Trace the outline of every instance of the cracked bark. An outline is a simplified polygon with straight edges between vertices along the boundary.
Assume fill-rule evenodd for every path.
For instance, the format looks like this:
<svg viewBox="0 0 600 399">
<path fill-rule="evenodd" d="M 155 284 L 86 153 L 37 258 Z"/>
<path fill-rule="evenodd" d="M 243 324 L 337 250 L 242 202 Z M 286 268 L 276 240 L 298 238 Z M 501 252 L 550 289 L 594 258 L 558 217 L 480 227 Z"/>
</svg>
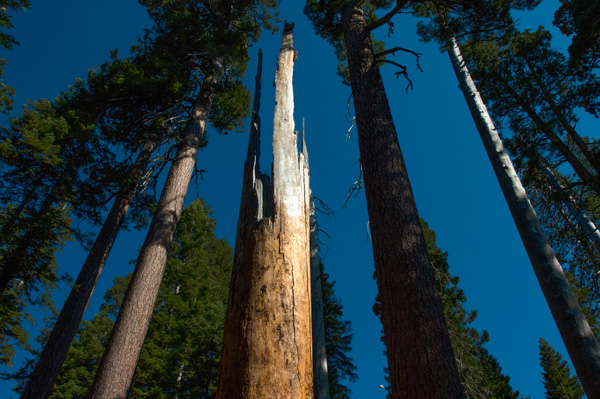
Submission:
<svg viewBox="0 0 600 399">
<path fill-rule="evenodd" d="M 455 40 L 450 38 L 448 49 L 449 55 L 459 83 L 479 132 L 524 245 L 533 267 L 539 283 L 585 392 L 590 399 L 600 399 L 600 347 L 586 319 L 562 269 L 540 225 L 536 215 L 523 188 L 490 117 L 465 64 Z"/>
<path fill-rule="evenodd" d="M 292 78 L 294 55 L 292 36 L 293 24 L 285 24 L 276 76 L 276 99 L 273 138 L 273 185 L 258 169 L 260 139 L 259 135 L 258 104 L 260 94 L 260 75 L 257 79 L 248 155 L 244 171 L 244 181 L 235 250 L 233 271 L 225 325 L 219 384 L 217 398 L 313 398 L 309 244 L 309 205 L 308 168 L 305 147 L 299 156 L 297 148 L 297 136 L 294 128 Z"/>
<path fill-rule="evenodd" d="M 437 294 L 433 268 L 429 259 L 411 187 L 379 69 L 374 59 L 370 33 L 366 27 L 363 10 L 356 2 L 352 2 L 342 9 L 342 22 L 358 131 L 360 153 L 372 238 L 375 268 L 381 303 L 381 317 L 384 329 L 393 398 L 446 398 L 465 398 L 459 379 L 456 363 L 440 301 Z"/>
</svg>

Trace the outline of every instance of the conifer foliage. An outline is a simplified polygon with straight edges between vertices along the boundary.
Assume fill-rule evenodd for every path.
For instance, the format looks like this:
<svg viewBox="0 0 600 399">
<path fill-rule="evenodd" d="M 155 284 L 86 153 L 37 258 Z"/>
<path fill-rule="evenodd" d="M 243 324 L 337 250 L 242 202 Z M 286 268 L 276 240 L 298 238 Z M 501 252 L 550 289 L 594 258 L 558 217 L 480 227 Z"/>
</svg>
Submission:
<svg viewBox="0 0 600 399">
<path fill-rule="evenodd" d="M 450 273 L 448 259 L 448 253 L 443 251 L 437 246 L 435 233 L 424 220 L 421 220 L 430 260 L 435 270 L 437 290 L 442 302 L 445 317 L 448 325 L 450 337 L 456 358 L 461 383 L 464 388 L 466 397 L 470 399 L 488 398 L 505 399 L 515 399 L 519 397 L 519 392 L 513 390 L 510 384 L 510 378 L 502 373 L 502 369 L 497 360 L 484 346 L 489 340 L 489 334 L 486 330 L 480 331 L 471 326 L 477 316 L 477 310 L 467 311 L 464 307 L 467 299 L 462 289 L 458 288 L 459 278 Z M 378 297 L 373 307 L 375 315 L 380 316 L 380 303 Z M 386 381 L 389 381 L 388 372 L 386 367 Z M 388 385 L 387 390 L 392 390 Z"/>
<path fill-rule="evenodd" d="M 539 339 L 540 362 L 543 369 L 542 373 L 544 380 L 545 393 L 547 399 L 580 399 L 584 397 L 584 392 L 578 379 L 577 376 L 571 376 L 571 371 L 566 362 L 559 353 L 542 338 Z"/>
<path fill-rule="evenodd" d="M 209 208 L 202 200 L 196 200 L 184 209 L 175 237 L 168 264 L 130 392 L 128 397 L 137 398 L 210 398 L 214 397 L 220 356 L 220 348 L 232 260 L 232 250 L 225 240 L 216 238 L 214 232 L 216 225 Z M 85 398 L 92 382 L 130 279 L 129 275 L 116 278 L 114 286 L 107 291 L 104 302 L 99 313 L 91 320 L 84 322 L 71 347 L 51 397 L 55 399 Z M 20 379 L 25 382 L 28 370 L 20 370 Z"/>
</svg>

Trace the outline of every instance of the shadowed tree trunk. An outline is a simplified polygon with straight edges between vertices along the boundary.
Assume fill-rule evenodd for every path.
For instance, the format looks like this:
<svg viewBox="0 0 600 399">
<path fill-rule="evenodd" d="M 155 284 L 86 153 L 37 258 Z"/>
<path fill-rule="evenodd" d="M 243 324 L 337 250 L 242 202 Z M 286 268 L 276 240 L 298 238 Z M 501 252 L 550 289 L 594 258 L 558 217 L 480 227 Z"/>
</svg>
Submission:
<svg viewBox="0 0 600 399">
<path fill-rule="evenodd" d="M 134 373 L 148 327 L 166 264 L 167 255 L 182 208 L 189 183 L 194 170 L 198 151 L 206 126 L 214 94 L 214 87 L 218 80 L 218 71 L 222 69 L 223 59 L 215 58 L 210 73 L 205 76 L 200 93 L 170 169 L 159 201 L 113 330 L 90 392 L 90 399 L 122 399 L 126 398 Z"/>
<path fill-rule="evenodd" d="M 440 300 L 437 294 L 433 268 L 430 262 L 409 180 L 379 69 L 375 61 L 370 35 L 361 6 L 352 2 L 342 10 L 342 22 L 358 131 L 359 145 L 372 238 L 375 268 L 381 303 L 381 315 L 387 348 L 391 387 L 392 398 L 464 398 L 464 393 L 460 381 Z"/>
<path fill-rule="evenodd" d="M 275 80 L 276 90 L 273 141 L 273 186 L 269 185 L 269 178 L 258 171 L 259 145 L 258 101 L 260 94 L 260 79 L 258 75 L 248 155 L 246 162 L 229 300 L 225 324 L 220 375 L 217 397 L 222 399 L 277 398 L 313 398 L 313 389 L 309 241 L 309 207 L 308 168 L 305 147 L 299 156 L 297 148 L 297 135 L 294 129 L 292 76 L 295 53 L 292 38 L 293 24 L 285 24 Z"/>
<path fill-rule="evenodd" d="M 130 204 L 136 193 L 138 184 L 156 146 L 156 142 L 148 141 L 144 145 L 136 161 L 130 171 L 131 178 L 116 199 L 87 257 L 75 283 L 64 305 L 35 368 L 28 381 L 21 398 L 41 399 L 49 397 L 73 339 L 76 334 L 96 284 L 125 218 Z"/>
<path fill-rule="evenodd" d="M 532 265 L 540 285 L 571 359 L 588 398 L 600 399 L 600 347 L 584 315 L 568 281 L 546 237 L 509 158 L 484 104 L 470 75 L 454 38 L 451 38 L 448 47 L 450 58 L 461 88 L 483 142 Z"/>
<path fill-rule="evenodd" d="M 319 247 L 317 235 L 317 224 L 315 216 L 315 210 L 314 201 L 311 195 L 310 210 L 310 253 L 311 287 L 312 319 L 313 346 L 314 392 L 314 399 L 330 399 L 328 372 L 328 367 L 325 340 L 324 307 L 323 305 L 321 276 L 321 260 L 319 256 Z"/>
</svg>

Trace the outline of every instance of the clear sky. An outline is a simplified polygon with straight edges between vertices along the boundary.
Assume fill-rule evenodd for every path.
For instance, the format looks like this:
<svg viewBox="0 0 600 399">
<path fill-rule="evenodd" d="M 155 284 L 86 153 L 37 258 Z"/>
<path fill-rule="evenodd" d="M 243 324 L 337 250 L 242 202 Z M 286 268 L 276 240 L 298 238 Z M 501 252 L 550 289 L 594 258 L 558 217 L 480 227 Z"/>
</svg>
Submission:
<svg viewBox="0 0 600 399">
<path fill-rule="evenodd" d="M 383 74 L 395 122 L 420 214 L 437 234 L 438 245 L 449 254 L 451 272 L 461 278 L 459 285 L 467 295 L 466 309 L 477 309 L 479 314 L 475 326 L 491 333 L 487 347 L 510 377 L 513 388 L 535 398 L 544 398 L 537 344 L 541 335 L 566 357 L 566 352 L 541 292 L 455 78 L 447 55 L 439 52 L 436 45 L 419 43 L 415 30 L 416 19 L 410 16 L 397 17 L 395 33 L 389 40 L 382 31 L 381 39 L 422 53 L 423 73 L 417 71 L 412 55 L 398 53 L 394 61 L 408 66 L 415 90 L 405 93 L 406 81 L 395 78 L 392 66 L 384 66 Z M 368 235 L 368 216 L 363 192 L 343 210 L 349 188 L 359 175 L 357 131 L 351 128 L 352 107 L 348 105 L 350 91 L 335 73 L 337 61 L 330 46 L 314 34 L 309 22 L 302 13 L 303 1 L 283 0 L 280 19 L 296 23 L 295 46 L 300 55 L 294 70 L 296 125 L 300 127 L 305 117 L 313 193 L 335 210 L 335 216 L 319 220 L 331 239 L 325 237 L 324 262 L 344 306 L 345 317 L 353 322 L 353 355 L 360 379 L 350 385 L 355 398 L 383 398 L 383 358 L 379 323 L 371 309 L 376 293 L 372 253 Z M 83 1 L 77 0 L 42 1 L 32 0 L 31 10 L 15 16 L 13 33 L 21 44 L 11 52 L 2 49 L 0 56 L 8 60 L 3 81 L 17 90 L 17 104 L 22 104 L 26 99 L 53 98 L 79 77 L 85 78 L 89 68 L 108 59 L 110 49 L 118 48 L 123 57 L 150 22 L 141 6 L 134 0 Z M 217 222 L 217 234 L 224 237 L 233 245 L 239 207 L 243 166 L 247 143 L 247 132 L 222 136 L 210 131 L 210 144 L 198 157 L 198 167 L 207 170 L 203 180 L 190 186 L 187 203 L 200 195 L 211 207 Z M 263 127 L 263 157 L 271 152 L 268 138 L 271 133 L 274 90 L 272 86 L 281 35 L 264 34 L 259 44 L 251 49 L 252 58 L 247 81 L 252 90 L 258 47 L 263 48 L 264 56 L 261 114 Z M 143 242 L 145 232 L 121 233 L 105 268 L 85 318 L 90 318 L 102 301 L 103 294 L 116 275 L 123 275 L 133 270 L 129 262 Z M 549 28 L 558 1 L 547 0 L 535 11 L 522 14 L 522 22 L 533 28 L 541 24 Z M 69 244 L 59 256 L 61 268 L 76 277 L 86 253 L 76 244 Z M 57 307 L 66 297 L 67 287 L 63 287 L 55 295 Z M 11 383 L 0 384 L 0 397 L 8 397 Z M 270 165 L 269 159 L 262 159 L 261 165 Z"/>
</svg>

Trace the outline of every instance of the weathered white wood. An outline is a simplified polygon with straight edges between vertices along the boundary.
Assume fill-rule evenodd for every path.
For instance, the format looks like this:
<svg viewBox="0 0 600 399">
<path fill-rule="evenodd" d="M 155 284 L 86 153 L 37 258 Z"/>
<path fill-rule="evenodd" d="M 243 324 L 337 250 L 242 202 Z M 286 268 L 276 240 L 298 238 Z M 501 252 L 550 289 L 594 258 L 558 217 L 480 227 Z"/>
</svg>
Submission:
<svg viewBox="0 0 600 399">
<path fill-rule="evenodd" d="M 459 48 L 454 38 L 451 38 L 447 47 L 451 62 L 468 105 L 510 210 L 543 292 L 568 352 L 588 398 L 600 399 L 600 346 L 593 333 L 566 277 L 544 233 L 531 204 L 493 123 L 466 66 Z"/>
<path fill-rule="evenodd" d="M 309 177 L 306 152 L 298 154 L 296 133 L 294 129 L 292 73 L 295 56 L 292 39 L 293 24 L 285 24 L 276 77 L 276 99 L 273 138 L 273 185 L 269 184 L 269 178 L 258 170 L 258 161 L 260 140 L 256 112 L 253 116 L 252 129 L 244 175 L 244 182 L 236 242 L 233 271 L 224 334 L 218 398 L 254 399 L 263 398 L 313 398 L 309 231 Z"/>
</svg>

